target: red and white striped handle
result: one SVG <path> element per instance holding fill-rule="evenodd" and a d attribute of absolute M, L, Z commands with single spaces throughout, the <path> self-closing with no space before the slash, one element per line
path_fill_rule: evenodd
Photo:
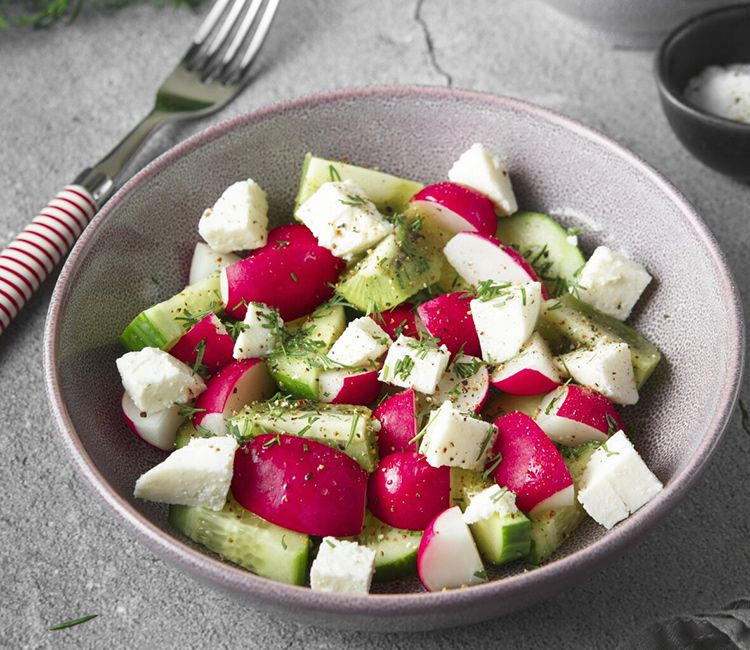
<path fill-rule="evenodd" d="M 69 185 L 62 190 L 0 254 L 0 335 L 5 330 L 13 319 L 54 268 L 63 260 L 96 212 L 97 206 L 90 193 L 80 185 Z"/>

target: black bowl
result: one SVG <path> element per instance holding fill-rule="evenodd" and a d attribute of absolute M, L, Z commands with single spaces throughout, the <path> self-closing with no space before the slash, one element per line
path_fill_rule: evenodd
<path fill-rule="evenodd" d="M 750 184 L 750 125 L 712 115 L 689 104 L 683 94 L 688 81 L 709 65 L 725 65 L 735 63 L 750 63 L 750 2 L 700 14 L 679 26 L 667 36 L 657 53 L 655 71 L 661 102 L 670 125 L 683 144 L 691 153 L 705 164 L 720 172 Z"/>

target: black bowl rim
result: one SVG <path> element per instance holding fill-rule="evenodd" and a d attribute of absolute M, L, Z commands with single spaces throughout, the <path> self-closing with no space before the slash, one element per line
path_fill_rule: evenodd
<path fill-rule="evenodd" d="M 750 3 L 741 3 L 728 6 L 716 8 L 693 16 L 677 26 L 666 36 L 659 47 L 655 58 L 654 73 L 660 95 L 674 107 L 690 115 L 697 120 L 723 130 L 730 130 L 743 137 L 750 136 L 750 123 L 745 123 L 718 116 L 703 110 L 691 104 L 684 99 L 683 89 L 678 89 L 668 72 L 668 66 L 670 50 L 675 41 L 686 33 L 700 28 L 718 16 L 735 12 L 746 13 L 750 16 Z"/>

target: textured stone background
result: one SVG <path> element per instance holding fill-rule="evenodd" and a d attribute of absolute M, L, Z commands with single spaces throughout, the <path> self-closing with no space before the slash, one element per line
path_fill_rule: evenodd
<path fill-rule="evenodd" d="M 665 523 L 619 560 L 567 594 L 510 617 L 470 628 L 403 636 L 372 636 L 305 628 L 247 610 L 173 570 L 125 535 L 82 483 L 65 456 L 46 407 L 41 368 L 42 330 L 53 282 L 49 282 L 0 341 L 0 409 L 4 442 L 0 456 L 0 648 L 221 648 L 238 646 L 264 648 L 379 648 L 610 647 L 652 620 L 684 611 L 713 609 L 748 591 L 750 500 L 747 496 L 750 421 L 736 413 L 724 441 L 698 485 Z M 213 119 L 167 132 L 155 148 L 164 147 L 214 122 L 285 98 L 345 86 L 391 83 L 450 85 L 521 97 L 572 116 L 612 136 L 660 169 L 688 196 L 715 233 L 748 301 L 750 190 L 701 167 L 677 142 L 658 107 L 650 52 L 613 50 L 579 32 L 546 8 L 528 0 L 392 2 L 285 0 L 262 57 L 262 74 L 240 99 Z M 105 153 L 149 107 L 153 93 L 171 63 L 179 57 L 200 19 L 188 12 L 142 6 L 124 10 L 116 16 L 88 15 L 48 32 L 0 31 L 0 193 L 6 208 L 0 212 L 0 246 L 9 240 L 47 200 L 82 168 Z M 48 625 L 88 612 L 100 616 L 86 625 L 53 634 L 45 631 Z M 701 296 L 695 295 L 696 319 L 701 317 Z M 744 400 L 750 407 L 750 390 L 744 389 Z"/>

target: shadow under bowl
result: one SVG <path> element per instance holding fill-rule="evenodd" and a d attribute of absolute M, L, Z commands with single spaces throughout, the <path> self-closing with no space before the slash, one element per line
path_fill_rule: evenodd
<path fill-rule="evenodd" d="M 688 81 L 709 66 L 750 62 L 750 2 L 705 13 L 691 19 L 678 27 L 666 37 L 657 54 L 655 66 L 655 74 L 662 107 L 673 130 L 684 146 L 700 161 L 717 171 L 745 183 L 750 183 L 750 125 L 710 114 L 690 104 L 684 94 Z"/>

